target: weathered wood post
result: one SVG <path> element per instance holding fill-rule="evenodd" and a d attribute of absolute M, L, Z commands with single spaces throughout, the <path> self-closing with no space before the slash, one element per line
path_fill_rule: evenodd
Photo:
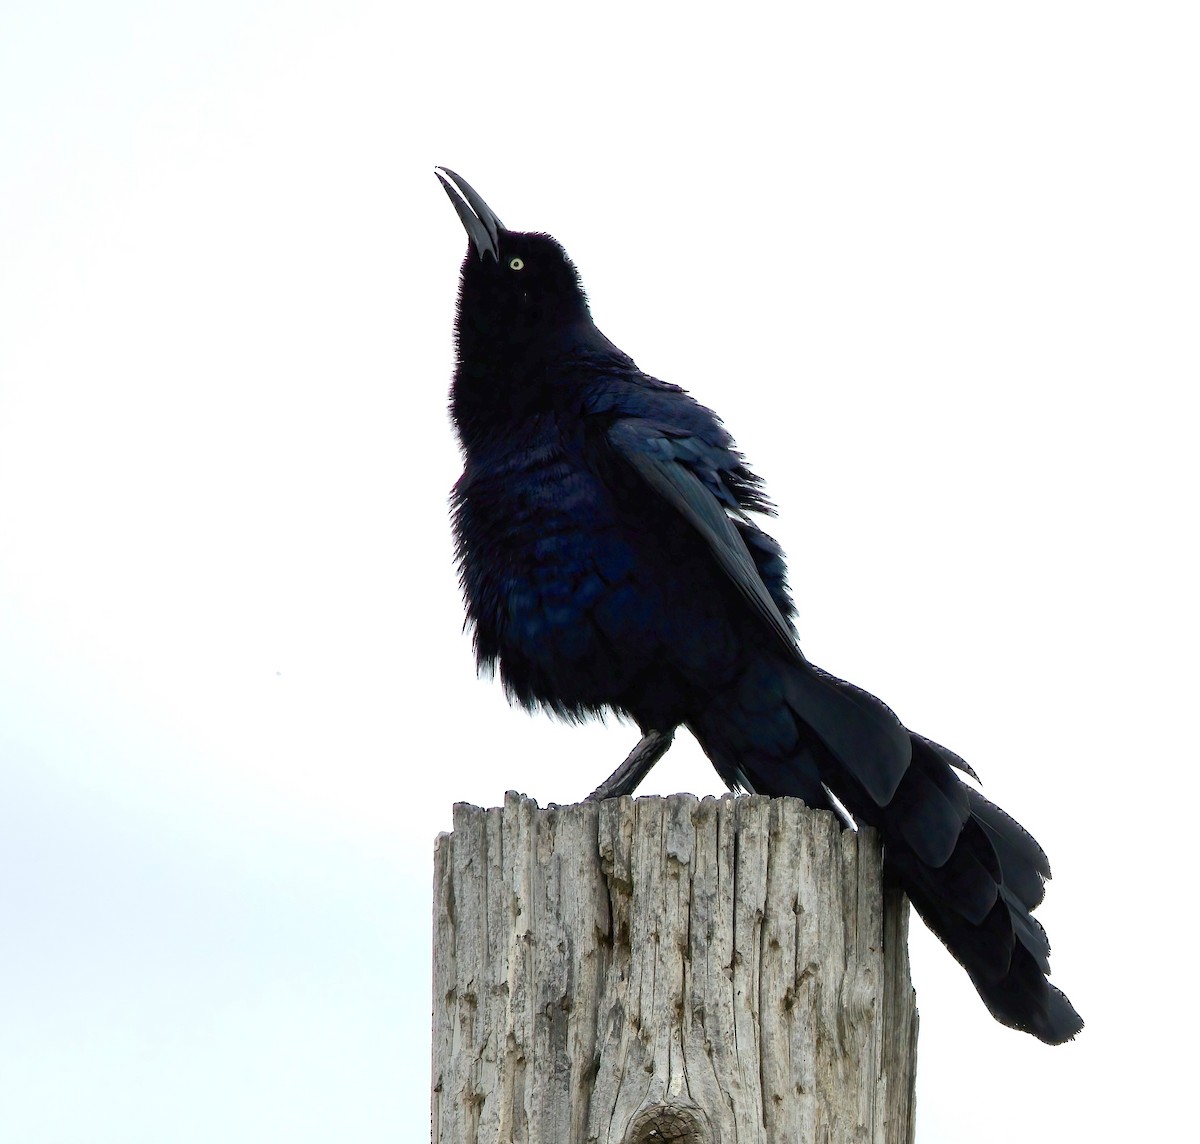
<path fill-rule="evenodd" d="M 620 799 L 540 810 L 532 800 L 510 793 L 503 808 L 455 807 L 453 834 L 439 836 L 435 859 L 433 1134 L 435 1144 L 783 1144 L 907 1144 L 912 1141 L 916 1017 L 907 959 L 907 904 L 897 891 L 881 892 L 880 849 L 872 833 L 841 831 L 830 813 L 809 811 L 798 800 L 757 797 Z"/>

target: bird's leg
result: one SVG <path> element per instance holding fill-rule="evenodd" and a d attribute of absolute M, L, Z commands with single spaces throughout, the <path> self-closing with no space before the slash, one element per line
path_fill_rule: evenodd
<path fill-rule="evenodd" d="M 671 745 L 675 728 L 664 731 L 651 730 L 646 733 L 626 758 L 610 776 L 588 796 L 586 801 L 599 801 L 632 793 Z"/>

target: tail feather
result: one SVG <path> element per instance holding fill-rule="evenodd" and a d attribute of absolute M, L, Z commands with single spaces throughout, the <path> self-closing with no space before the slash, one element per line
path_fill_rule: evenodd
<path fill-rule="evenodd" d="M 876 697 L 805 662 L 784 664 L 780 661 L 777 667 L 785 681 L 785 700 L 796 716 L 818 738 L 825 749 L 875 800 L 885 804 L 891 799 L 907 768 L 911 753 L 910 736 L 891 710 Z"/>
<path fill-rule="evenodd" d="M 1042 901 L 1050 867 L 1041 846 L 1014 819 L 956 778 L 937 746 L 914 736 L 912 771 L 925 776 L 924 784 L 904 776 L 893 803 L 906 797 L 905 790 L 953 782 L 964 792 L 967 812 L 950 854 L 940 864 L 930 846 L 913 846 L 905 824 L 910 816 L 905 811 L 896 829 L 893 805 L 863 807 L 863 817 L 873 819 L 883 835 L 886 864 L 895 872 L 918 912 L 964 968 L 996 1020 L 1054 1045 L 1073 1038 L 1084 1024 L 1065 996 L 1048 982 L 1050 946 L 1045 931 L 1030 912 Z"/>
<path fill-rule="evenodd" d="M 1035 909 L 1044 899 L 1045 883 L 1051 876 L 1049 863 L 1043 850 L 1033 837 L 1021 825 L 976 790 L 969 790 L 973 816 L 986 831 L 1000 862 L 1006 885 L 1029 911 Z"/>
<path fill-rule="evenodd" d="M 953 768 L 967 774 L 977 782 L 981 781 L 972 767 L 960 756 L 941 745 L 914 732 L 909 732 L 911 738 L 914 743 L 918 742 L 931 751 Z"/>
<path fill-rule="evenodd" d="M 904 728 L 888 707 L 868 694 L 808 665 L 774 664 L 772 671 L 786 677 L 781 693 L 792 720 L 782 724 L 779 709 L 767 714 L 749 694 L 740 702 L 740 687 L 723 696 L 690 724 L 723 777 L 736 774 L 738 784 L 767 795 L 796 795 L 815 805 L 830 805 L 818 792 L 822 783 L 859 822 L 877 828 L 883 838 L 886 871 L 899 882 L 926 923 L 962 965 L 995 1019 L 1053 1045 L 1071 1040 L 1084 1024 L 1064 994 L 1048 982 L 1050 945 L 1043 928 L 1030 912 L 1041 903 L 1050 870 L 1044 851 L 1027 830 L 954 773 L 975 774 L 955 753 Z"/>
<path fill-rule="evenodd" d="M 1006 888 L 1002 888 L 1002 895 L 1009 907 L 1017 938 L 1037 963 L 1042 973 L 1050 974 L 1049 962 L 1050 944 L 1044 928 L 1039 921 L 1026 910 L 1021 903 L 1017 902 Z"/>
<path fill-rule="evenodd" d="M 903 840 L 923 862 L 932 867 L 943 867 L 955 850 L 971 813 L 968 789 L 948 768 L 929 764 L 926 748 L 921 741 L 912 742 L 912 761 L 886 808 L 889 829 Z"/>

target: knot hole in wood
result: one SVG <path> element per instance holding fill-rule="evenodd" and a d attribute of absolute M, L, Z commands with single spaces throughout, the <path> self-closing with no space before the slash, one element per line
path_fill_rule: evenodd
<path fill-rule="evenodd" d="M 693 1106 L 671 1103 L 644 1108 L 635 1116 L 625 1137 L 624 1144 L 714 1144 L 714 1138 L 707 1125 L 700 1110 Z"/>

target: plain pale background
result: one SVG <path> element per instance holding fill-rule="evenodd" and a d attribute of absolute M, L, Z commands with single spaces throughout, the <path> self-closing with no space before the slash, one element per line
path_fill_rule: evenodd
<path fill-rule="evenodd" d="M 918 1139 L 925 1143 L 1178 1138 L 1192 1079 L 1194 993 L 1195 552 L 1198 213 L 1196 27 L 1191 4 L 1144 3 L 607 5 L 208 2 L 177 3 L 10 3 L 0 24 L 0 1137 L 15 1144 L 399 1141 L 427 1139 L 431 845 L 457 800 L 495 806 L 510 787 L 550 803 L 577 800 L 622 758 L 637 734 L 618 723 L 570 728 L 508 710 L 497 685 L 475 680 L 455 579 L 445 502 L 459 463 L 445 408 L 461 229 L 431 170 L 446 163 L 469 179 L 510 226 L 556 233 L 581 267 L 599 326 L 641 364 L 719 410 L 783 510 L 770 527 L 788 550 L 808 656 L 884 697 L 908 724 L 958 750 L 1049 850 L 1056 874 L 1044 909 L 1056 975 L 1089 1023 L 1078 1043 L 1053 1050 L 993 1024 L 961 971 L 917 924 L 912 939 L 921 1018 Z M 717 778 L 693 745 L 678 744 L 645 791 L 717 793 Z"/>

